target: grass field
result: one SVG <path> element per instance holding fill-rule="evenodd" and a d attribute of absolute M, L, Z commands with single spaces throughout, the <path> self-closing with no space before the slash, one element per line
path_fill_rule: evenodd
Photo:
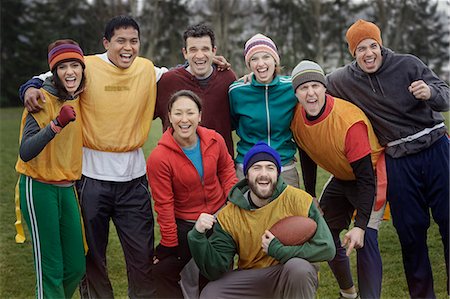
<path fill-rule="evenodd" d="M 8 108 L 0 110 L 0 142 L 2 150 L 0 156 L 0 224 L 2 228 L 0 235 L 0 298 L 33 298 L 35 281 L 33 268 L 32 249 L 29 239 L 23 244 L 16 244 L 14 240 L 15 233 L 14 224 L 15 220 L 14 207 L 14 189 L 17 177 L 14 167 L 17 156 L 19 123 L 22 109 L 14 108 Z M 408 298 L 407 288 L 402 266 L 400 246 L 394 229 L 390 221 L 385 221 L 380 228 L 379 241 L 383 262 L 383 281 L 382 298 Z M 115 230 L 112 224 L 108 253 L 108 264 L 110 277 L 115 291 L 116 298 L 126 298 L 127 290 L 126 272 L 122 252 Z M 446 294 L 446 273 L 441 240 L 436 225 L 432 223 L 429 233 L 429 248 L 435 280 L 435 288 L 438 298 L 449 298 Z M 338 287 L 326 263 L 321 263 L 320 284 L 318 298 L 338 298 Z M 149 139 L 144 148 L 146 156 L 156 144 L 161 134 L 161 124 L 155 121 Z M 325 172 L 320 171 L 318 189 L 321 189 L 328 176 Z M 353 269 L 355 272 L 355 252 L 351 255 Z M 159 239 L 159 232 L 156 228 L 155 234 Z M 79 298 L 77 293 L 74 298 Z"/>

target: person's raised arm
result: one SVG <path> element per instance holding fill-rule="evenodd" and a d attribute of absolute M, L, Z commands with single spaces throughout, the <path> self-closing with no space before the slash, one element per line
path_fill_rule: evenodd
<path fill-rule="evenodd" d="M 218 280 L 223 274 L 232 269 L 233 260 L 237 247 L 232 237 L 226 232 L 222 228 L 219 222 L 215 222 L 215 218 L 211 215 L 203 213 L 200 216 L 195 226 L 188 234 L 188 240 L 189 246 L 192 256 L 203 275 L 210 280 Z M 213 233 L 208 240 L 206 235 L 206 230 L 211 228 L 211 227 L 214 222 Z"/>
<path fill-rule="evenodd" d="M 59 115 L 45 127 L 41 129 L 40 128 L 37 122 L 31 114 L 27 115 L 23 131 L 21 143 L 19 149 L 19 154 L 21 159 L 26 162 L 36 157 L 55 136 L 58 133 L 70 122 L 76 120 L 76 114 L 72 106 L 68 105 L 64 105 L 61 109 Z"/>
<path fill-rule="evenodd" d="M 42 87 L 44 80 L 52 76 L 52 74 L 49 70 L 49 72 L 36 76 L 29 80 L 25 83 L 19 88 L 19 97 L 27 111 L 33 113 L 39 112 L 42 108 L 41 104 L 39 104 L 39 99 L 45 104 L 45 97 L 39 89 Z"/>
<path fill-rule="evenodd" d="M 224 58 L 226 57 L 220 56 L 214 56 L 213 59 L 213 63 L 217 65 L 217 68 L 219 71 L 223 71 L 228 70 L 231 68 L 231 64 Z"/>
<path fill-rule="evenodd" d="M 415 63 L 419 73 L 417 79 L 411 83 L 408 87 L 409 92 L 418 100 L 425 101 L 434 111 L 443 112 L 448 111 L 450 103 L 449 90 L 449 86 L 442 80 L 427 66 L 419 59 L 415 58 L 412 62 Z"/>

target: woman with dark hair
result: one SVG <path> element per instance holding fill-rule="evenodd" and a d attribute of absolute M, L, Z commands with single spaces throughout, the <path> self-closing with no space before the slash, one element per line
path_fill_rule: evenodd
<path fill-rule="evenodd" d="M 229 191 L 237 181 L 235 173 L 233 160 L 229 154 L 223 137 L 215 131 L 200 126 L 202 104 L 200 98 L 193 92 L 186 90 L 182 90 L 175 93 L 168 102 L 168 114 L 171 125 L 164 133 L 157 146 L 150 155 L 147 162 L 147 172 L 161 234 L 160 244 L 156 248 L 154 263 L 154 275 L 158 298 L 184 298 L 179 284 L 181 271 L 191 258 L 190 252 L 187 241 L 187 234 L 193 227 L 201 213 L 215 214 L 225 203 Z"/>
<path fill-rule="evenodd" d="M 41 111 L 31 114 L 24 110 L 21 123 L 19 157 L 15 168 L 20 174 L 19 185 L 21 210 L 28 225 L 32 240 L 36 277 L 36 298 L 71 298 L 85 272 L 85 255 L 80 211 L 74 187 L 74 181 L 79 180 L 81 176 L 82 152 L 82 134 L 78 95 L 83 91 L 85 79 L 84 72 L 85 67 L 83 53 L 78 44 L 72 40 L 67 39 L 54 41 L 48 48 L 48 61 L 53 77 L 44 82 L 41 91 L 46 101 L 39 103 L 44 107 Z"/>

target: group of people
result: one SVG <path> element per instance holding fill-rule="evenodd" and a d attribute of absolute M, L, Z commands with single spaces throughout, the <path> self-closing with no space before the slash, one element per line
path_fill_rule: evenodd
<path fill-rule="evenodd" d="M 20 91 L 25 107 L 22 119 L 19 156 L 16 168 L 19 173 L 20 205 L 31 234 L 35 265 L 37 298 L 71 298 L 79 282 L 81 298 L 113 298 L 113 291 L 107 273 L 106 256 L 110 219 L 114 223 L 124 252 L 128 278 L 128 297 L 133 298 L 236 298 L 241 297 L 314 298 L 318 287 L 318 262 L 327 261 L 338 283 L 341 298 L 381 298 L 382 263 L 378 245 L 378 230 L 388 199 L 393 222 L 401 243 L 404 268 L 411 298 L 435 298 L 427 245 L 427 231 L 430 221 L 429 209 L 441 233 L 448 277 L 449 162 L 449 141 L 441 112 L 449 110 L 449 87 L 415 56 L 395 53 L 383 46 L 379 28 L 371 22 L 358 20 L 348 29 L 346 37 L 353 62 L 326 76 L 320 65 L 310 60 L 302 60 L 288 76 L 282 76 L 279 51 L 274 42 L 264 34 L 256 34 L 245 43 L 244 60 L 252 75 L 238 81 L 223 59 L 216 58 L 215 33 L 205 24 L 192 25 L 184 32 L 182 52 L 188 63 L 170 70 L 154 66 L 150 60 L 139 57 L 140 33 L 138 24 L 129 16 L 117 16 L 106 25 L 103 41 L 106 53 L 85 56 L 77 43 L 71 40 L 59 40 L 51 44 L 48 51 L 49 73 L 33 78 L 22 86 Z M 284 246 L 268 229 L 279 220 L 292 215 L 308 217 L 317 223 L 316 234 L 304 245 Z M 142 149 L 147 138 L 152 120 L 158 117 L 162 120 L 164 133 L 146 161 Z M 317 202 L 315 189 L 317 164 L 332 174 Z M 357 253 L 358 294 L 350 272 L 349 256 L 354 248 Z M 160 243 L 154 249 L 154 225 L 151 196 L 153 200 L 161 235 Z M 295 155 L 298 147 L 305 190 L 301 190 Z M 234 156 L 233 129 L 239 138 Z M 341 241 L 340 234 L 348 229 Z"/>

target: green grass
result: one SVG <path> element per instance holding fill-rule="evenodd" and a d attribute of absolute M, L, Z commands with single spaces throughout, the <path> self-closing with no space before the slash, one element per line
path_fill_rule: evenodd
<path fill-rule="evenodd" d="M 17 156 L 19 126 L 21 115 L 21 109 L 15 108 L 8 108 L 0 110 L 0 142 L 2 150 L 0 156 L 0 222 L 2 229 L 0 233 L 0 298 L 33 298 L 35 281 L 33 268 L 32 249 L 29 239 L 23 244 L 14 243 L 15 230 L 14 225 L 15 220 L 14 207 L 14 188 L 17 178 L 14 167 Z M 391 222 L 387 221 L 383 223 L 380 229 L 379 241 L 383 262 L 383 281 L 382 298 L 407 298 L 408 294 L 403 269 L 399 242 Z M 122 251 L 113 225 L 111 223 L 111 231 L 108 249 L 108 261 L 109 273 L 113 286 L 116 298 L 126 298 L 127 292 L 127 283 L 125 266 Z M 445 266 L 441 241 L 436 225 L 432 223 L 429 233 L 429 247 L 435 282 L 436 293 L 438 298 L 447 298 L 446 291 L 446 283 Z M 338 287 L 326 263 L 321 263 L 320 284 L 318 298 L 337 298 Z M 144 145 L 144 151 L 147 157 L 161 135 L 161 125 L 159 121 L 154 121 L 148 142 Z M 318 188 L 320 191 L 328 176 L 324 171 L 320 171 L 318 179 Z M 355 261 L 355 252 L 351 256 L 352 268 L 354 272 L 354 277 L 356 282 Z M 159 240 L 159 232 L 156 228 L 155 235 Z M 79 298 L 77 293 L 74 298 Z"/>

